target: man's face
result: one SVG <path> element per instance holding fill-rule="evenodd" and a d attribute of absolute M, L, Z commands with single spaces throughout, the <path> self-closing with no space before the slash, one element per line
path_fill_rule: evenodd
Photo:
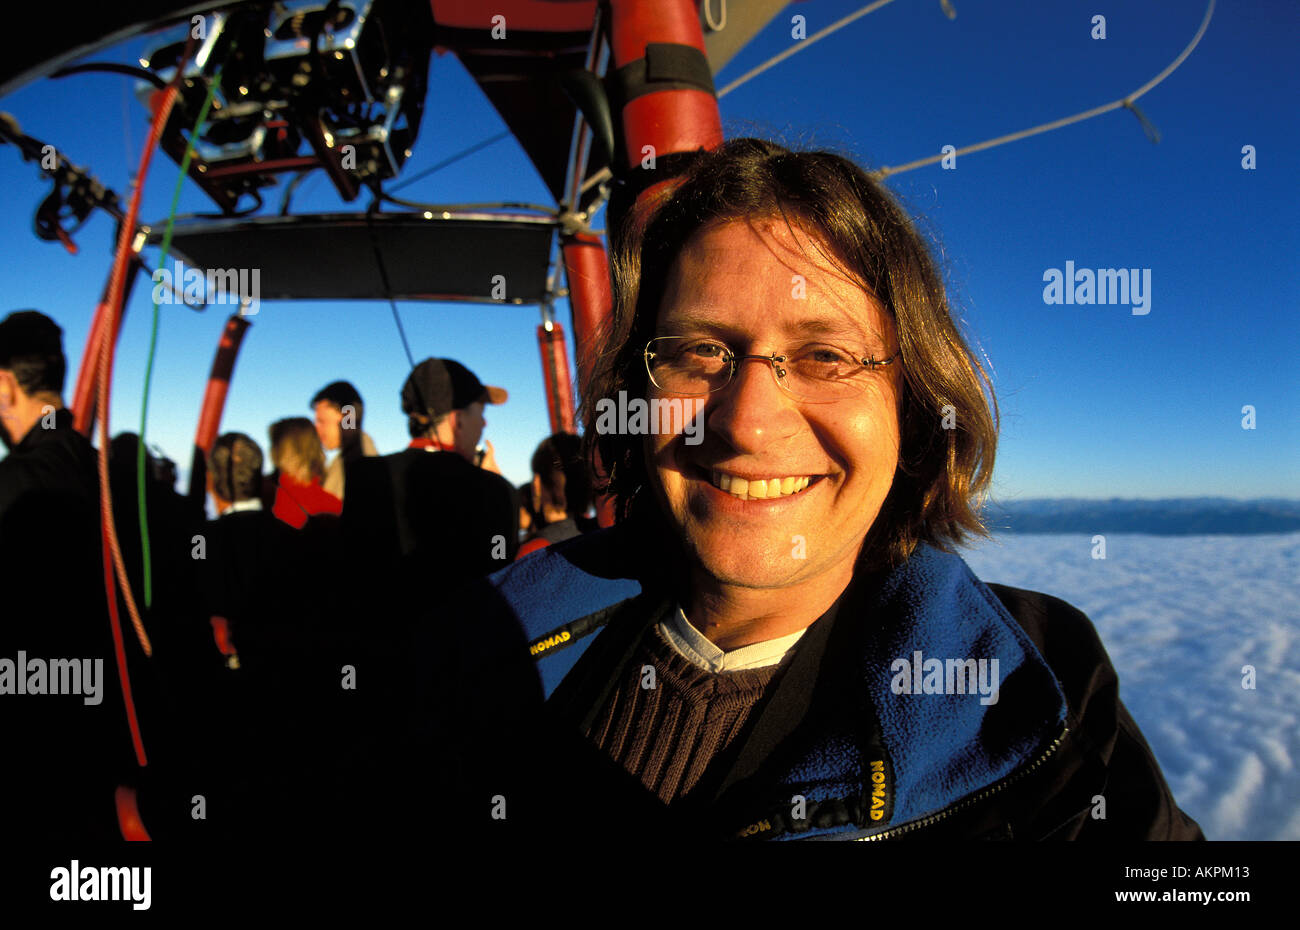
<path fill-rule="evenodd" d="M 323 400 L 314 404 L 315 420 L 315 427 L 324 449 L 330 451 L 338 449 L 341 444 L 341 429 L 342 413 L 340 407 L 329 401 Z"/>
<path fill-rule="evenodd" d="M 474 460 L 476 448 L 486 426 L 484 402 L 479 401 L 456 411 L 456 422 L 454 428 L 454 444 L 455 450 L 470 461 Z"/>
<path fill-rule="evenodd" d="M 682 435 L 650 435 L 645 443 L 650 475 L 657 479 L 656 493 L 696 566 L 721 583 L 753 588 L 783 588 L 832 572 L 849 576 L 861 545 L 890 488 L 898 460 L 900 375 L 898 363 L 867 373 L 863 393 L 827 403 L 802 402 L 777 384 L 770 363 L 745 359 L 727 387 L 703 398 L 704 435 L 700 444 L 688 445 Z M 654 335 L 703 336 L 726 342 L 736 354 L 781 354 L 811 342 L 830 342 L 884 360 L 898 349 L 892 320 L 876 301 L 835 269 L 804 232 L 791 230 L 783 221 L 758 220 L 709 226 L 687 244 L 670 273 Z M 742 479 L 811 478 L 804 490 L 772 499 L 745 499 L 719 487 L 720 473 Z M 665 396 L 651 384 L 651 397 Z"/>

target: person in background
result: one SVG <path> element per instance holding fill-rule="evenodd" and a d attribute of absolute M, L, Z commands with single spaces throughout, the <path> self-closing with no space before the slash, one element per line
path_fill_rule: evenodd
<path fill-rule="evenodd" d="M 231 432 L 218 437 L 208 457 L 208 487 L 217 516 L 206 525 L 205 589 L 208 597 L 208 610 L 219 642 L 227 641 L 242 647 L 247 639 L 256 638 L 261 616 L 266 613 L 280 582 L 290 573 L 286 560 L 297 550 L 295 534 L 265 511 L 259 493 L 262 482 L 262 452 L 257 443 L 245 434 Z"/>
<path fill-rule="evenodd" d="M 61 395 L 67 367 L 62 349 L 62 329 L 47 316 L 31 309 L 9 314 L 0 325 L 0 437 L 10 454 L 0 465 L 0 521 L 27 496 L 60 490 L 94 498 L 95 471 L 94 452 L 86 438 L 72 428 L 72 413 L 65 408 Z"/>
<path fill-rule="evenodd" d="M 400 391 L 412 441 L 406 450 L 379 458 L 354 460 L 347 468 L 349 492 L 342 513 L 343 536 L 355 564 L 367 566 L 372 588 L 393 581 L 427 590 L 433 585 L 468 582 L 510 562 L 517 551 L 518 500 L 514 487 L 500 475 L 490 446 L 481 466 L 475 466 L 477 446 L 485 428 L 484 405 L 505 403 L 506 390 L 483 385 L 473 373 L 454 360 L 429 358 L 414 368 Z"/>
<path fill-rule="evenodd" d="M 296 529 L 302 529 L 309 517 L 322 514 L 337 515 L 342 512 L 342 500 L 322 487 L 325 470 L 325 457 L 318 433 L 311 421 L 303 417 L 292 417 L 277 421 L 269 429 L 272 462 L 278 474 L 272 511 L 274 516 Z"/>
<path fill-rule="evenodd" d="M 0 657 L 15 667 L 0 677 L 5 759 L 0 768 L 0 795 L 6 799 L 5 835 L 18 843 L 118 842 L 121 836 L 113 802 L 115 786 L 129 783 L 138 774 L 119 685 L 104 587 L 95 449 L 73 426 L 73 416 L 61 399 L 67 369 L 60 326 L 41 312 L 23 309 L 0 321 L 0 436 L 10 453 L 0 464 Z M 99 672 L 79 681 L 83 695 L 16 694 L 15 676 L 27 677 L 27 669 L 16 670 L 20 654 L 32 661 L 76 660 L 80 670 Z"/>
<path fill-rule="evenodd" d="M 185 803 L 196 793 L 211 795 L 220 789 L 211 759 L 225 748 L 211 735 L 224 714 L 230 676 L 220 651 L 216 648 L 201 592 L 205 560 L 196 557 L 196 538 L 204 534 L 206 519 L 201 502 L 176 492 L 175 465 L 155 447 L 144 454 L 143 484 L 148 546 L 140 523 L 140 439 L 134 432 L 121 432 L 110 443 L 108 468 L 118 548 L 152 647 L 152 656 L 146 656 L 130 632 L 125 653 L 133 698 L 147 750 L 149 778 L 139 798 L 144 822 L 154 841 L 195 837 L 196 822 L 183 812 Z M 147 605 L 144 597 L 146 550 L 149 580 Z M 162 790 L 173 793 L 164 799 Z"/>
<path fill-rule="evenodd" d="M 324 450 L 338 453 L 325 470 L 322 485 L 325 491 L 342 501 L 344 494 L 346 464 L 356 458 L 379 455 L 372 438 L 362 430 L 364 405 L 360 394 L 350 382 L 340 380 L 330 383 L 315 394 L 310 403 L 315 415 L 315 427 Z"/>
<path fill-rule="evenodd" d="M 338 769 L 320 749 L 337 707 L 329 703 L 338 690 L 337 665 L 320 630 L 320 619 L 336 595 L 311 580 L 321 569 L 307 534 L 291 528 L 264 509 L 260 497 L 263 456 L 256 442 L 245 434 L 231 432 L 218 437 L 208 457 L 208 489 L 218 516 L 205 527 L 204 594 L 213 635 L 230 668 L 231 686 L 221 737 L 227 752 L 215 767 L 220 795 L 211 802 L 215 831 L 222 834 L 252 829 L 272 836 L 291 835 L 311 824 L 319 793 L 328 793 Z"/>
<path fill-rule="evenodd" d="M 587 467 L 582 452 L 582 440 L 576 434 L 557 432 L 540 443 L 532 456 L 531 467 L 533 474 L 530 490 L 537 517 L 529 539 L 520 547 L 519 558 L 548 545 L 578 536 L 592 528 L 585 515 L 590 505 L 591 485 Z"/>
<path fill-rule="evenodd" d="M 484 407 L 507 401 L 505 389 L 484 385 L 470 369 L 451 359 L 428 358 L 413 368 L 400 393 L 412 443 L 399 453 L 349 462 L 341 526 L 348 574 L 364 581 L 345 590 L 353 635 L 344 654 L 359 678 L 356 694 L 334 690 L 350 698 L 363 725 L 350 743 L 362 764 L 365 830 L 406 830 L 419 843 L 433 831 L 460 838 L 464 829 L 514 828 L 518 820 L 512 810 L 505 823 L 479 816 L 499 796 L 516 797 L 509 785 L 526 753 L 516 751 L 520 736 L 529 732 L 541 704 L 540 690 L 518 624 L 479 620 L 457 606 L 460 588 L 511 562 L 518 547 L 519 498 L 513 485 L 498 473 L 490 442 L 481 465 L 474 464 L 485 425 Z M 451 806 L 435 799 L 456 798 Z"/>

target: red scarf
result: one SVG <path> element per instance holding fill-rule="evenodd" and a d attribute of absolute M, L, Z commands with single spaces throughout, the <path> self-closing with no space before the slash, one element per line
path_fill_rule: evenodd
<path fill-rule="evenodd" d="M 407 448 L 413 449 L 416 448 L 434 449 L 442 451 L 456 452 L 454 447 L 442 443 L 435 438 L 427 437 L 420 437 L 412 440 Z"/>

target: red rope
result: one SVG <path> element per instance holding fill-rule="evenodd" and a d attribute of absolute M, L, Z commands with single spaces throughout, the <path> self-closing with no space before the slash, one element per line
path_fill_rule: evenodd
<path fill-rule="evenodd" d="M 109 399 L 118 319 L 122 311 L 126 267 L 132 251 L 144 182 L 152 156 L 178 95 L 177 85 L 174 80 L 166 89 L 153 95 L 154 118 L 141 157 L 127 214 L 122 224 L 107 296 L 107 316 L 99 348 L 100 352 L 98 378 L 97 415 L 99 430 L 98 468 L 100 488 L 101 532 L 103 545 L 105 585 L 118 671 L 130 730 L 138 764 L 142 767 L 148 765 L 131 690 L 114 581 L 114 567 L 138 639 L 146 656 L 152 656 L 152 648 L 130 588 L 114 522 L 108 471 L 109 431 Z M 177 69 L 177 78 L 183 73 L 186 54 Z"/>

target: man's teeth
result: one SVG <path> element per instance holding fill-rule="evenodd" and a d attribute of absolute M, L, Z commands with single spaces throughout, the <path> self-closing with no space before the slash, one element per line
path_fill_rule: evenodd
<path fill-rule="evenodd" d="M 812 479 L 808 476 L 792 477 L 777 477 L 766 479 L 744 479 L 723 472 L 712 470 L 712 483 L 722 490 L 746 500 L 772 499 L 797 493 L 806 488 Z"/>

